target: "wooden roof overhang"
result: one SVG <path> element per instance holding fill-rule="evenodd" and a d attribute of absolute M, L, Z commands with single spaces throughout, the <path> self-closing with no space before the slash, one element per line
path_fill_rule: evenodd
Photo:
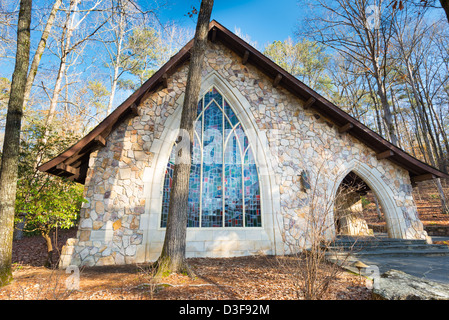
<path fill-rule="evenodd" d="M 409 171 L 413 183 L 438 178 L 449 178 L 448 175 L 415 158 L 389 142 L 300 81 L 257 50 L 214 20 L 210 23 L 209 34 L 209 40 L 213 42 L 219 41 L 240 56 L 243 64 L 251 64 L 255 66 L 273 80 L 273 86 L 281 86 L 306 102 L 305 107 L 316 111 L 333 122 L 341 134 L 350 134 L 375 151 L 378 159 L 387 159 Z M 166 86 L 167 78 L 183 63 L 189 59 L 193 40 L 188 43 L 147 81 L 87 135 L 70 148 L 38 168 L 41 171 L 60 176 L 69 178 L 80 183 L 84 183 L 87 171 L 90 153 L 104 146 L 107 137 L 114 127 L 127 117 L 131 115 L 137 115 L 137 107 L 140 101 L 145 98 L 147 94 L 162 86 Z"/>

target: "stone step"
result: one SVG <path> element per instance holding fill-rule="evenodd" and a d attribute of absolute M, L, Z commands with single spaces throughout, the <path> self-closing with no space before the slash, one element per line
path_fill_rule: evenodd
<path fill-rule="evenodd" d="M 389 241 L 348 241 L 344 240 L 346 241 L 335 241 L 328 243 L 328 245 L 339 246 L 375 246 L 396 245 L 423 245 L 427 244 L 426 240 L 407 240 L 397 241 L 393 240 Z"/>
<path fill-rule="evenodd" d="M 427 249 L 423 250 L 386 250 L 370 251 L 348 252 L 328 251 L 325 256 L 332 257 L 344 257 L 349 255 L 357 257 L 366 256 L 372 256 L 376 255 L 377 256 L 381 255 L 398 256 L 414 256 L 418 255 L 431 256 L 444 256 L 449 255 L 449 250 L 441 249 Z"/>
<path fill-rule="evenodd" d="M 327 249 L 335 251 L 348 251 L 356 253 L 359 252 L 373 252 L 381 250 L 381 251 L 390 250 L 388 251 L 400 250 L 404 251 L 431 250 L 449 251 L 449 247 L 446 245 L 439 245 L 417 244 L 408 244 L 406 245 L 382 245 L 360 246 L 355 246 L 351 247 L 347 246 L 344 247 L 340 246 L 328 246 Z"/>
<path fill-rule="evenodd" d="M 345 239 L 337 239 L 331 243 L 325 244 L 329 247 L 369 247 L 390 246 L 395 246 L 418 245 L 427 245 L 426 240 L 414 240 L 392 239 L 352 239 L 349 238 Z"/>
<path fill-rule="evenodd" d="M 332 242 L 324 246 L 328 251 L 327 255 L 330 256 L 343 257 L 349 255 L 357 256 L 370 255 L 443 255 L 449 255 L 449 248 L 447 245 L 437 244 L 427 244 L 426 240 L 418 240 L 394 239 L 388 238 L 386 234 L 376 234 L 375 236 L 367 237 L 343 236 L 339 236 Z"/>

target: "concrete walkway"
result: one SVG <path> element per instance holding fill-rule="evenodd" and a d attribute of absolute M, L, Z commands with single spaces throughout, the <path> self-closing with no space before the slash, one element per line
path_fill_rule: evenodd
<path fill-rule="evenodd" d="M 449 284 L 449 256 L 427 256 L 423 255 L 409 256 L 392 256 L 386 255 L 384 256 L 380 255 L 374 256 L 365 256 L 359 260 L 370 266 L 370 267 L 375 266 L 379 269 L 380 274 L 382 274 L 389 270 L 393 269 L 398 270 L 417 277 L 432 281 Z"/>
<path fill-rule="evenodd" d="M 443 254 L 439 255 L 422 253 L 414 254 L 413 250 L 405 254 L 395 254 L 394 252 L 388 253 L 384 249 L 385 253 L 380 253 L 382 245 L 376 253 L 370 254 L 368 251 L 361 255 L 351 254 L 344 263 L 344 267 L 354 272 L 358 273 L 358 270 L 353 265 L 356 261 L 360 261 L 369 266 L 369 273 L 378 268 L 379 275 L 381 275 L 387 271 L 393 269 L 401 271 L 419 278 L 442 283 L 449 284 L 449 254 Z M 437 237 L 432 237 L 433 241 L 440 241 L 449 240 L 449 238 Z"/>

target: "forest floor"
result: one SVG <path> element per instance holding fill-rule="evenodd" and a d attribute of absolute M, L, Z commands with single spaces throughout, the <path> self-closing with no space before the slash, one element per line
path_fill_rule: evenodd
<path fill-rule="evenodd" d="M 147 266 L 140 265 L 80 268 L 79 273 L 79 288 L 73 291 L 69 281 L 74 278 L 74 273 L 68 274 L 64 270 L 43 268 L 45 253 L 45 243 L 38 235 L 14 241 L 13 252 L 14 270 L 12 283 L 0 289 L 0 299 L 25 300 L 38 300 L 42 299 L 59 300 L 288 300 L 303 299 L 297 283 L 298 277 L 296 273 L 301 266 L 295 264 L 295 268 L 286 267 L 286 263 L 291 263 L 293 258 L 289 257 L 257 256 L 221 259 L 197 258 L 187 260 L 196 276 L 192 278 L 181 274 L 173 274 L 163 277 L 154 277 Z M 366 287 L 365 279 L 341 269 L 332 281 L 326 294 L 322 296 L 322 300 L 371 300 L 371 290 Z M 59 232 L 58 239 L 59 251 L 67 238 L 74 236 L 74 230 Z M 326 265 L 320 272 L 323 278 L 331 268 L 337 268 L 333 265 Z"/>
<path fill-rule="evenodd" d="M 61 300 L 230 300 L 285 300 L 302 299 L 297 271 L 304 267 L 298 264 L 295 268 L 287 268 L 285 264 L 293 262 L 291 257 L 282 258 L 269 256 L 258 256 L 222 259 L 189 259 L 188 261 L 196 276 L 194 279 L 184 275 L 174 274 L 164 277 L 154 277 L 146 266 L 93 267 L 79 269 L 79 289 L 70 291 L 70 281 L 76 276 L 59 269 L 50 269 L 43 267 L 46 254 L 46 247 L 43 238 L 39 236 L 33 236 L 14 241 L 13 246 L 14 279 L 12 283 L 0 289 L 0 300 L 36 300 L 40 299 Z M 364 279 L 341 269 L 331 283 L 327 293 L 322 296 L 322 300 L 371 300 L 371 291 L 367 287 Z M 420 218 L 424 225 L 449 225 L 449 215 L 441 213 L 439 200 L 432 185 L 428 184 L 414 190 Z M 76 229 L 61 231 L 54 238 L 56 252 L 60 252 L 67 239 L 76 236 Z M 366 208 L 366 218 L 369 224 L 384 224 L 383 219 L 379 219 L 372 201 Z M 320 271 L 320 277 L 323 278 L 334 265 L 325 265 Z M 446 182 L 444 190 L 449 190 Z"/>

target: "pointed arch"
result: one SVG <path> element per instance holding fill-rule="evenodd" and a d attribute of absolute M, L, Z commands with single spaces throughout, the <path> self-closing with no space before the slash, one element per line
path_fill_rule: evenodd
<path fill-rule="evenodd" d="M 188 227 L 195 227 L 199 228 L 208 227 L 262 227 L 260 204 L 260 197 L 259 176 L 251 145 L 241 124 L 233 109 L 221 92 L 213 85 L 199 100 L 198 105 L 194 136 L 190 177 Z M 173 148 L 167 166 L 164 182 L 161 222 L 161 228 L 166 226 L 169 208 L 170 192 L 178 147 L 176 143 Z"/>
<path fill-rule="evenodd" d="M 248 254 L 250 252 L 264 251 L 268 253 L 276 254 L 276 250 L 282 247 L 282 242 L 279 225 L 281 225 L 279 188 L 276 184 L 268 153 L 268 140 L 265 132 L 259 130 L 250 111 L 251 104 L 237 89 L 233 87 L 216 72 L 212 72 L 203 79 L 199 97 L 203 97 L 210 88 L 215 87 L 232 108 L 242 127 L 252 148 L 255 164 L 258 170 L 259 178 L 261 219 L 262 223 L 260 227 L 246 228 L 187 228 L 187 256 L 215 256 L 218 249 L 220 256 L 228 256 Z M 146 227 L 143 241 L 146 245 L 146 260 L 150 261 L 158 256 L 162 247 L 165 230 L 160 223 L 165 172 L 173 146 L 178 135 L 184 94 L 177 99 L 175 112 L 166 119 L 164 129 L 159 138 L 154 140 L 150 150 L 154 155 L 152 165 L 145 170 L 144 177 L 145 193 L 147 197 L 144 223 Z M 221 240 L 230 239 L 225 248 L 219 246 L 220 241 L 213 241 L 218 233 Z M 251 248 L 245 248 L 246 241 Z M 200 244 L 198 239 L 202 239 Z M 207 250 L 203 246 L 208 246 Z"/>
<path fill-rule="evenodd" d="M 352 172 L 362 179 L 376 195 L 384 212 L 386 221 L 388 236 L 392 238 L 404 239 L 409 237 L 406 231 L 406 222 L 400 208 L 396 205 L 394 197 L 395 192 L 391 188 L 390 186 L 385 183 L 377 169 L 369 167 L 368 165 L 357 160 L 349 161 L 337 176 L 336 183 L 331 186 L 334 201 L 336 197 L 336 192 L 345 177 Z"/>

